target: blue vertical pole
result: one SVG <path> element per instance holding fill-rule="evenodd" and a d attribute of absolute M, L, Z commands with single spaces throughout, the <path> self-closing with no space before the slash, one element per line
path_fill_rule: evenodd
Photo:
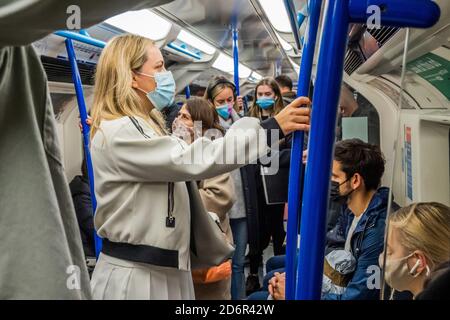
<path fill-rule="evenodd" d="M 189 99 L 191 96 L 190 88 L 189 85 L 185 87 L 185 95 L 186 99 Z"/>
<path fill-rule="evenodd" d="M 287 13 L 295 41 L 298 49 L 300 50 L 301 46 L 299 32 L 298 18 L 297 14 L 295 10 L 295 6 L 292 0 L 284 0 L 284 3 Z"/>
<path fill-rule="evenodd" d="M 80 116 L 82 126 L 83 140 L 84 151 L 86 162 L 89 180 L 90 189 L 93 211 L 94 215 L 97 205 L 95 194 L 94 181 L 94 177 L 91 156 L 89 146 L 90 141 L 89 134 L 90 126 L 86 123 L 87 117 L 87 110 L 84 98 L 82 83 L 80 75 L 78 68 L 74 49 L 73 44 L 71 39 L 66 39 L 65 42 L 72 73 L 72 78 L 74 83 Z M 101 247 L 102 243 L 100 238 L 98 236 L 96 232 L 94 236 L 95 242 L 95 248 L 97 259 L 102 248 Z"/>
<path fill-rule="evenodd" d="M 295 296 L 296 279 L 297 243 L 298 239 L 299 219 L 301 215 L 301 208 L 303 189 L 303 166 L 302 159 L 304 136 L 304 131 L 296 131 L 293 136 L 290 168 L 288 200 L 288 217 L 287 236 L 286 259 L 286 300 L 292 300 Z M 311 4 L 305 41 L 303 45 L 300 72 L 298 82 L 297 96 L 308 96 L 317 36 L 322 0 L 310 0 Z"/>
<path fill-rule="evenodd" d="M 239 59 L 238 38 L 238 31 L 237 29 L 234 25 L 232 30 L 233 46 L 233 50 L 234 70 L 234 81 L 236 88 L 236 94 L 240 96 L 239 79 Z"/>
<path fill-rule="evenodd" d="M 347 41 L 349 22 L 349 0 L 329 0 L 326 10 L 318 64 L 317 77 L 313 99 L 312 118 L 308 156 L 308 163 L 305 176 L 303 207 L 301 221 L 301 233 L 300 248 L 298 260 L 298 283 L 296 293 L 296 299 L 307 300 L 320 300 L 321 293 L 324 259 L 326 220 L 328 204 L 333 146 L 334 146 L 337 109 L 343 73 L 343 64 Z"/>

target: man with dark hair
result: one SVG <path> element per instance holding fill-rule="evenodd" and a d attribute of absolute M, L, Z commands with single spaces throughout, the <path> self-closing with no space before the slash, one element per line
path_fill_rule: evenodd
<path fill-rule="evenodd" d="M 281 92 L 284 104 L 287 105 L 291 103 L 296 97 L 296 93 L 292 91 L 293 87 L 293 83 L 290 77 L 289 77 L 285 75 L 280 75 L 275 78 L 275 80 L 278 84 Z"/>
<path fill-rule="evenodd" d="M 385 168 L 385 161 L 379 146 L 369 144 L 357 139 L 351 139 L 336 143 L 332 169 L 331 196 L 334 200 L 339 201 L 344 205 L 342 214 L 339 218 L 335 228 L 327 234 L 328 251 L 334 246 L 343 247 L 347 251 L 351 252 L 356 261 L 355 270 L 349 281 L 343 294 L 327 294 L 323 298 L 335 300 L 374 299 L 379 299 L 379 290 L 376 286 L 377 281 L 368 279 L 375 272 L 369 268 L 378 265 L 378 258 L 383 250 L 385 225 L 389 189 L 384 187 L 380 188 L 381 181 Z"/>
<path fill-rule="evenodd" d="M 345 287 L 343 294 L 328 293 L 323 295 L 322 299 L 329 300 L 379 299 L 379 291 L 377 275 L 378 258 L 383 250 L 385 225 L 389 189 L 380 186 L 385 167 L 385 161 L 383 155 L 378 146 L 369 144 L 357 139 L 351 139 L 336 143 L 332 170 L 330 199 L 342 203 L 342 210 L 334 228 L 327 233 L 326 254 L 336 250 L 344 250 L 351 253 L 354 258 L 354 272 L 344 278 L 332 277 L 338 274 L 329 264 L 325 269 L 324 274 L 331 279 L 332 283 L 337 280 L 340 286 Z M 270 280 L 268 289 L 276 299 L 284 298 L 284 283 L 283 275 L 277 275 Z M 258 295 L 250 298 L 257 299 L 265 296 L 261 293 L 258 293 Z M 284 272 L 278 269 L 273 271 Z"/>

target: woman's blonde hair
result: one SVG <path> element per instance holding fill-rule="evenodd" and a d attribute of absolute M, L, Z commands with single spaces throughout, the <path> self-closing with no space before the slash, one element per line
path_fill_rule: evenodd
<path fill-rule="evenodd" d="M 274 106 L 269 109 L 271 112 L 271 116 L 275 116 L 284 108 L 284 104 L 282 99 L 282 95 L 278 83 L 272 78 L 265 78 L 260 80 L 256 86 L 254 92 L 254 101 L 252 105 L 249 110 L 249 116 L 252 117 L 261 118 L 262 113 L 260 107 L 256 103 L 257 99 L 257 91 L 260 86 L 265 85 L 270 86 L 273 91 L 275 95 L 275 102 Z"/>
<path fill-rule="evenodd" d="M 111 120 L 127 116 L 138 116 L 146 120 L 151 127 L 160 135 L 167 134 L 162 114 L 154 108 L 150 110 L 132 86 L 133 76 L 134 72 L 140 70 L 148 58 L 147 53 L 148 47 L 155 45 L 153 41 L 137 35 L 126 34 L 126 35 L 117 36 L 110 40 L 102 52 L 98 62 L 95 76 L 94 99 L 93 105 L 91 113 L 93 123 L 91 127 L 91 139 L 94 137 L 100 126 L 102 120 Z"/>
<path fill-rule="evenodd" d="M 390 226 L 394 226 L 399 233 L 399 238 L 403 247 L 404 247 L 410 252 L 417 250 L 421 250 L 425 254 L 431 269 L 450 259 L 450 208 L 445 205 L 433 202 L 427 203 L 416 203 L 400 209 L 389 216 Z"/>

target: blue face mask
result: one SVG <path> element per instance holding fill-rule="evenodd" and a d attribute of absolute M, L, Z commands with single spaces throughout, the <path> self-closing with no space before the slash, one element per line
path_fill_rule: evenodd
<path fill-rule="evenodd" d="M 165 108 L 171 106 L 174 100 L 175 88 L 175 82 L 172 74 L 169 70 L 165 72 L 154 73 L 156 74 L 154 76 L 139 72 L 139 74 L 149 77 L 154 78 L 156 83 L 156 87 L 154 91 L 149 92 L 145 92 L 148 98 L 154 107 L 159 111 L 161 111 Z M 140 90 L 144 92 L 141 88 Z"/>
<path fill-rule="evenodd" d="M 217 112 L 223 119 L 228 120 L 230 116 L 230 107 L 226 104 L 216 107 L 216 110 Z"/>
<path fill-rule="evenodd" d="M 259 98 L 261 99 L 257 99 L 256 103 L 260 108 L 265 110 L 270 108 L 274 105 L 275 101 L 273 98 Z"/>

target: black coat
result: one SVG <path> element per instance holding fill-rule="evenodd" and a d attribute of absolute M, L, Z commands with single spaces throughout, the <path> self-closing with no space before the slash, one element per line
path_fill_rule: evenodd
<path fill-rule="evenodd" d="M 265 218 L 260 207 L 264 197 L 262 182 L 260 172 L 260 164 L 251 164 L 241 168 L 242 184 L 243 188 L 246 211 L 248 230 L 248 241 L 251 255 L 253 253 L 258 253 L 265 249 L 270 238 L 265 229 Z M 285 139 L 278 124 L 274 118 L 270 118 L 261 122 L 262 127 L 267 130 L 267 139 L 269 146 L 271 141 L 270 129 L 280 130 L 280 138 Z M 290 151 L 289 154 L 284 155 L 280 162 L 284 162 L 283 158 L 289 157 Z M 279 205 L 273 205 L 274 209 L 278 210 Z M 285 144 L 279 147 L 281 149 L 285 148 Z M 285 166 L 281 163 L 280 163 L 280 167 Z"/>
<path fill-rule="evenodd" d="M 76 176 L 69 184 L 77 218 L 85 256 L 94 258 L 95 254 L 94 231 L 95 233 L 91 196 L 88 180 L 81 176 Z"/>
<path fill-rule="evenodd" d="M 180 106 L 175 103 L 174 103 L 168 107 L 163 109 L 161 112 L 166 123 L 166 126 L 170 133 L 172 130 L 172 124 L 175 119 L 176 119 L 181 108 Z"/>

